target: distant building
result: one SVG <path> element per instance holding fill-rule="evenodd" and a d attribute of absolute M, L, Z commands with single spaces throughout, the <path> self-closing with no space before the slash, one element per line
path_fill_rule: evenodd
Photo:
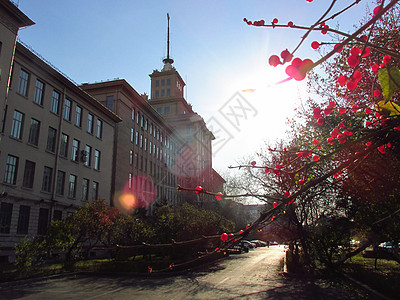
<path fill-rule="evenodd" d="M 58 72 L 21 44 L 15 42 L 18 27 L 34 24 L 7 0 L 0 0 L 0 30 L 1 64 L 2 76 L 0 80 L 1 127 L 0 148 L 0 261 L 8 261 L 13 252 L 14 245 L 27 235 L 45 235 L 50 221 L 61 219 L 86 202 L 98 198 L 111 199 L 112 191 L 112 163 L 114 155 L 114 133 L 116 124 L 121 121 L 119 117 Z M 10 81 L 7 74 L 11 74 Z"/>

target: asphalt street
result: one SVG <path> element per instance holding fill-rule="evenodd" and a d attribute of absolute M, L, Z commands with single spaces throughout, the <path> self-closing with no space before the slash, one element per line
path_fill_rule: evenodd
<path fill-rule="evenodd" d="M 8 283 L 0 284 L 0 299 L 80 299 L 84 300 L 95 299 L 297 299 L 354 299 L 342 291 L 328 285 L 324 286 L 306 278 L 288 278 L 282 275 L 281 262 L 285 254 L 283 246 L 272 246 L 272 247 L 257 248 L 247 253 L 233 255 L 207 266 L 173 276 L 169 275 L 145 276 L 124 276 L 113 274 L 98 274 L 94 275 L 82 274 L 74 274 Z"/>

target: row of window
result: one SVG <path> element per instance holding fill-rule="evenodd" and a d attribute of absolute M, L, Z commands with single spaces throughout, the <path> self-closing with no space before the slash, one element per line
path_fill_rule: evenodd
<path fill-rule="evenodd" d="M 71 159 L 76 162 L 82 160 L 86 166 L 91 166 L 92 160 L 92 147 L 88 145 L 80 152 L 80 141 L 76 139 L 73 139 L 72 144 L 72 154 Z M 14 113 L 11 131 L 11 137 L 21 140 L 23 135 L 24 114 L 16 110 L 15 109 Z M 38 146 L 41 125 L 41 121 L 31 118 L 29 126 L 29 130 L 28 143 L 33 145 Z M 46 150 L 50 152 L 54 153 L 56 149 L 57 135 L 57 129 L 49 126 L 47 138 Z M 63 133 L 61 134 L 60 151 L 60 156 L 67 158 L 70 138 L 67 134 Z M 94 151 L 94 169 L 99 170 L 100 168 L 100 151 L 96 149 Z M 102 124 L 99 122 L 99 131 L 101 131 Z"/>
<path fill-rule="evenodd" d="M 27 97 L 29 78 L 30 77 L 29 73 L 22 69 L 21 68 L 17 91 L 21 95 Z M 36 80 L 34 98 L 34 102 L 42 106 L 43 104 L 45 84 L 41 80 L 37 79 Z M 61 94 L 57 91 L 53 89 L 51 102 L 50 111 L 57 115 L 59 114 L 60 105 L 61 101 Z M 73 105 L 71 100 L 66 97 L 64 102 L 63 117 L 64 119 L 71 122 L 72 116 Z M 83 108 L 76 104 L 75 109 L 75 113 L 74 124 L 79 127 L 82 127 L 82 118 Z M 94 134 L 94 115 L 88 112 L 87 126 L 87 130 L 90 134 Z M 96 125 L 96 131 L 95 133 L 98 138 L 102 138 L 103 125 L 103 121 L 97 118 Z"/>
<path fill-rule="evenodd" d="M 17 179 L 19 164 L 19 157 L 12 155 L 8 155 L 7 158 L 4 179 L 4 183 L 15 185 L 17 183 Z M 22 186 L 26 188 L 33 188 L 35 177 L 36 163 L 27 159 L 25 162 Z M 52 188 L 53 168 L 44 165 L 41 192 L 52 193 Z M 64 196 L 65 192 L 66 173 L 61 170 L 57 170 L 56 185 L 55 189 L 56 195 Z M 77 176 L 71 173 L 68 178 L 68 185 L 67 196 L 70 198 L 76 198 L 77 182 Z M 90 183 L 89 179 L 83 178 L 82 181 L 82 191 L 81 200 L 89 200 L 89 193 Z M 99 182 L 92 181 L 92 199 L 97 199 L 98 197 Z"/>
<path fill-rule="evenodd" d="M 174 145 L 173 144 L 168 137 L 168 136 L 164 135 L 158 127 L 152 123 L 148 127 L 149 121 L 142 113 L 142 116 L 138 110 L 135 114 L 135 109 L 133 106 L 131 117 L 132 121 L 136 121 L 137 125 L 138 125 L 146 131 L 149 130 L 149 134 L 151 135 L 166 146 L 168 148 L 173 149 Z M 131 128 L 131 142 L 133 142 L 133 136 L 134 130 L 135 129 Z M 138 135 L 138 133 L 135 134 Z"/>
<path fill-rule="evenodd" d="M 11 203 L 2 202 L 0 208 L 0 234 L 9 234 L 11 226 L 13 209 L 13 204 Z M 29 228 L 31 211 L 31 207 L 26 205 L 20 205 L 19 208 L 17 226 L 17 234 L 28 234 Z M 37 231 L 37 235 L 46 235 L 49 223 L 49 218 L 50 210 L 47 208 L 40 208 L 39 211 Z M 53 215 L 53 220 L 62 220 L 62 210 L 54 210 Z"/>

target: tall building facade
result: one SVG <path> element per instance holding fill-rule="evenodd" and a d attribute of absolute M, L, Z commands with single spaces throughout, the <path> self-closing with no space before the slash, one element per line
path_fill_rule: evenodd
<path fill-rule="evenodd" d="M 0 0 L 1 7 L 0 44 L 5 51 L 1 51 L 1 67 L 5 75 L 1 77 L 1 93 L 0 97 L 2 122 L 0 139 L 0 261 L 12 260 L 13 246 L 27 235 L 45 235 L 49 224 L 53 220 L 58 220 L 73 212 L 76 208 L 93 199 L 103 198 L 109 201 L 112 195 L 112 170 L 114 135 L 116 124 L 121 121 L 119 117 L 73 83 L 20 43 L 15 43 L 15 34 L 2 34 L 10 30 L 10 25 L 3 23 L 6 6 L 10 15 L 7 20 L 20 17 L 22 13 L 7 0 Z M 7 74 L 8 65 L 11 69 L 9 81 Z M 28 20 L 17 24 L 32 24 Z"/>
<path fill-rule="evenodd" d="M 164 66 L 161 71 L 155 70 L 150 74 L 151 82 L 151 97 L 148 102 L 184 140 L 185 144 L 181 151 L 181 158 L 185 163 L 184 174 L 185 179 L 182 184 L 189 187 L 200 186 L 209 191 L 213 191 L 212 187 L 211 174 L 213 173 L 212 164 L 212 142 L 215 138 L 213 134 L 207 127 L 202 117 L 194 111 L 192 105 L 187 102 L 184 97 L 184 91 L 185 83 L 178 72 L 172 65 L 173 60 L 167 57 L 164 61 Z"/>
<path fill-rule="evenodd" d="M 113 171 L 115 184 L 114 204 L 118 206 L 119 198 L 125 193 L 130 193 L 134 195 L 137 201 L 136 207 L 148 207 L 148 213 L 152 213 L 155 203 L 174 205 L 180 203 L 180 194 L 176 188 L 180 181 L 180 176 L 182 168 L 182 161 L 177 160 L 179 152 L 183 145 L 184 141 L 176 132 L 154 109 L 147 101 L 147 95 L 139 95 L 134 88 L 123 79 L 91 84 L 84 84 L 80 87 L 122 118 L 122 122 L 116 126 L 116 140 L 114 162 L 115 170 Z"/>

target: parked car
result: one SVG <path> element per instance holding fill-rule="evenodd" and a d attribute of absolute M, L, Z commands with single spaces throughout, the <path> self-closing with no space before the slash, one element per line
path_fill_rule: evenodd
<path fill-rule="evenodd" d="M 263 241 L 259 240 L 253 240 L 250 242 L 256 244 L 257 247 L 263 247 L 267 246 L 267 243 Z"/>
<path fill-rule="evenodd" d="M 248 249 L 252 249 L 256 248 L 256 245 L 246 240 L 242 240 L 237 243 L 241 246 L 247 247 Z"/>

